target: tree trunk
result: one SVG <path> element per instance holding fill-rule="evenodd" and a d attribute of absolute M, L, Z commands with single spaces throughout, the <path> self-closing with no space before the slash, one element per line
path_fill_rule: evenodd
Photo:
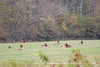
<path fill-rule="evenodd" d="M 83 0 L 81 0 L 80 7 L 80 15 L 82 18 L 82 8 Z"/>
<path fill-rule="evenodd" d="M 95 5 L 95 0 L 91 0 L 91 16 L 94 17 L 94 13 Z"/>

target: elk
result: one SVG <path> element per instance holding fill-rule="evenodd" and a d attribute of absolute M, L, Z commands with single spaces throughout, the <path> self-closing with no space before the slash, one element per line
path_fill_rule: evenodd
<path fill-rule="evenodd" d="M 58 42 L 51 45 L 59 45 L 59 41 L 56 41 Z"/>
<path fill-rule="evenodd" d="M 23 50 L 24 48 L 23 49 L 23 45 L 23 44 L 19 46 L 21 47 L 17 49 L 19 50 Z"/>
<path fill-rule="evenodd" d="M 11 47 L 10 46 L 7 48 L 8 51 Z"/>
<path fill-rule="evenodd" d="M 63 48 L 72 47 L 72 45 L 68 45 L 67 42 L 64 46 L 60 46 Z"/>
<path fill-rule="evenodd" d="M 83 44 L 83 41 L 82 41 L 78 44 L 81 45 Z"/>
<path fill-rule="evenodd" d="M 72 47 L 70 44 L 69 46 L 66 42 L 65 47 Z"/>
<path fill-rule="evenodd" d="M 23 45 L 26 45 L 26 41 L 24 39 L 23 41 Z"/>
<path fill-rule="evenodd" d="M 40 46 L 44 47 L 43 46 L 47 47 L 51 47 L 49 46 L 45 43 L 45 44 Z"/>

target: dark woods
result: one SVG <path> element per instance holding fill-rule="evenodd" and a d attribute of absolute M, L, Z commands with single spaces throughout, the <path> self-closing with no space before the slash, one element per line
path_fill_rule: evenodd
<path fill-rule="evenodd" d="M 76 39 L 100 39 L 100 4 L 100 0 L 8 0 L 0 0 L 0 42 L 16 42 L 24 40 L 27 41 L 44 41 L 59 40 Z"/>

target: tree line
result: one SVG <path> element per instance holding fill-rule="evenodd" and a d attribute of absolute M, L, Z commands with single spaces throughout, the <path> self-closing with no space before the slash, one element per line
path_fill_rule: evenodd
<path fill-rule="evenodd" d="M 44 41 L 57 40 L 74 39 L 100 39 L 100 9 L 99 5 L 100 1 L 98 0 L 4 0 L 0 0 L 0 42 L 17 41 L 27 40 L 32 41 Z"/>

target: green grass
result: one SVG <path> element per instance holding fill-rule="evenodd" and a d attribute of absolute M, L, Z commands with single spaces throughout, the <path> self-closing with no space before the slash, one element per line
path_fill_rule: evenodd
<path fill-rule="evenodd" d="M 41 63 L 41 60 L 39 56 L 38 57 L 39 51 L 41 51 L 45 54 L 50 58 L 50 63 L 57 62 L 68 62 L 68 61 L 72 55 L 72 50 L 75 49 L 80 49 L 81 53 L 84 55 L 88 56 L 87 59 L 92 62 L 93 62 L 95 61 L 94 56 L 100 56 L 100 40 L 84 40 L 83 39 L 84 43 L 83 45 L 78 45 L 81 40 L 67 40 L 65 41 L 60 41 L 60 44 L 55 46 L 51 45 L 54 43 L 56 43 L 56 41 L 40 42 L 32 42 L 28 43 L 25 45 L 24 46 L 24 50 L 18 50 L 19 47 L 21 43 L 0 43 L 0 63 L 5 61 L 9 59 L 13 59 L 17 61 L 20 60 L 24 61 L 25 60 L 32 60 L 32 59 L 37 63 Z M 60 48 L 60 46 L 62 46 L 66 43 L 67 43 L 73 46 L 72 48 Z M 47 44 L 52 47 L 49 48 L 45 47 L 41 47 L 41 45 L 45 44 L 43 43 L 47 43 Z M 6 50 L 6 48 L 10 45 L 12 48 L 10 50 Z"/>

